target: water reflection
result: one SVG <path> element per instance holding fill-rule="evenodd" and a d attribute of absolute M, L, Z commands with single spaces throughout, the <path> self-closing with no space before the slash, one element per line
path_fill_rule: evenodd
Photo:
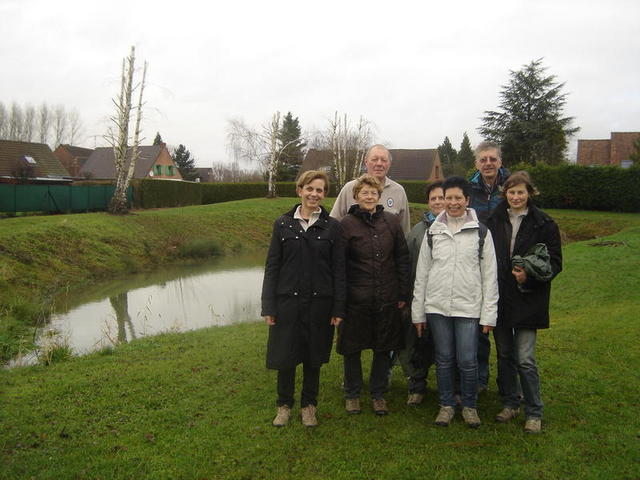
<path fill-rule="evenodd" d="M 133 275 L 86 290 L 67 294 L 58 298 L 56 304 L 60 312 L 52 315 L 47 329 L 54 329 L 65 339 L 76 354 L 80 354 L 140 337 L 170 331 L 183 331 L 212 326 L 260 320 L 260 292 L 262 280 L 264 255 L 247 257 L 224 258 L 213 264 L 179 267 L 152 273 Z"/>

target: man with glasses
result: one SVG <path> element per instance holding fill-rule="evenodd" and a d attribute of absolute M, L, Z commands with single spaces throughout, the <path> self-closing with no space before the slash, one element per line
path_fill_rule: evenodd
<path fill-rule="evenodd" d="M 469 180 L 472 187 L 472 192 L 469 206 L 474 209 L 480 222 L 485 223 L 491 213 L 502 199 L 501 187 L 509 176 L 509 172 L 502 167 L 501 148 L 497 143 L 489 141 L 483 141 L 475 148 L 475 166 L 477 170 Z M 490 337 L 479 329 L 478 358 L 479 392 L 486 391 L 488 387 L 489 375 Z"/>
<path fill-rule="evenodd" d="M 472 186 L 472 192 L 470 205 L 476 212 L 479 220 L 484 224 L 490 214 L 502 199 L 501 192 L 501 187 L 509 175 L 508 171 L 502 167 L 501 152 L 500 146 L 496 143 L 489 141 L 483 141 L 475 148 L 475 166 L 477 170 L 469 180 Z"/>

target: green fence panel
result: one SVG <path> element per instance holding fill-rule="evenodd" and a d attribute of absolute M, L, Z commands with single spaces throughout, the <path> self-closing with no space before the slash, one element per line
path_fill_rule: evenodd
<path fill-rule="evenodd" d="M 0 212 L 6 212 L 15 213 L 16 191 L 15 185 L 0 184 Z"/>
<path fill-rule="evenodd" d="M 48 212 L 67 212 L 71 211 L 71 200 L 73 187 L 62 185 L 51 185 L 49 188 L 49 205 Z"/>
<path fill-rule="evenodd" d="M 77 212 L 93 210 L 106 210 L 116 188 L 112 185 L 85 185 L 81 186 L 61 185 L 26 185 L 0 184 L 0 212 L 10 213 L 14 214 L 18 212 L 47 212 L 51 213 L 68 212 Z M 130 186 L 127 193 L 128 203 L 132 205 L 133 190 Z"/>
<path fill-rule="evenodd" d="M 16 197 L 16 212 L 27 212 L 40 211 L 45 212 L 49 211 L 49 185 L 16 185 L 17 192 Z"/>

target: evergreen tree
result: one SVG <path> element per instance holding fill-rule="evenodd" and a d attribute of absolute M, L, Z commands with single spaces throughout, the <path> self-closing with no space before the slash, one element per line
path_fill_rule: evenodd
<path fill-rule="evenodd" d="M 465 173 L 469 170 L 474 167 L 475 161 L 475 156 L 468 136 L 465 131 L 461 144 L 460 149 L 458 153 L 458 162 L 460 166 Z"/>
<path fill-rule="evenodd" d="M 639 135 L 634 142 L 634 149 L 632 153 L 630 154 L 629 159 L 633 161 L 635 166 L 640 166 L 640 135 Z"/>
<path fill-rule="evenodd" d="M 195 165 L 195 159 L 191 156 L 190 151 L 186 149 L 185 145 L 180 144 L 178 147 L 173 150 L 172 156 L 173 160 L 177 166 L 184 180 L 194 180 L 196 176 Z"/>
<path fill-rule="evenodd" d="M 276 173 L 276 179 L 279 181 L 294 181 L 298 174 L 303 158 L 303 148 L 307 145 L 301 138 L 301 129 L 299 123 L 298 117 L 293 117 L 290 111 L 283 119 L 281 127 L 278 133 L 278 141 L 281 149 L 280 159 Z"/>
<path fill-rule="evenodd" d="M 159 132 L 157 132 L 153 142 L 154 147 L 155 146 L 160 145 L 163 143 L 164 143 L 161 136 Z"/>
<path fill-rule="evenodd" d="M 447 135 L 442 144 L 437 147 L 439 154 L 443 170 L 444 175 L 448 176 L 452 175 L 453 169 L 457 159 L 457 152 L 453 147 Z"/>
<path fill-rule="evenodd" d="M 499 111 L 485 111 L 485 115 L 482 119 L 483 124 L 478 130 L 488 140 L 495 141 L 501 145 L 503 162 L 508 165 L 524 162 L 534 165 L 539 162 L 555 165 L 564 162 L 569 137 L 575 134 L 580 128 L 572 127 L 573 117 L 563 117 L 563 110 L 566 103 L 567 93 L 561 93 L 565 83 L 557 83 L 555 75 L 545 75 L 546 69 L 542 65 L 542 59 L 538 59 L 516 71 L 510 71 L 510 80 L 508 85 L 501 87 Z"/>

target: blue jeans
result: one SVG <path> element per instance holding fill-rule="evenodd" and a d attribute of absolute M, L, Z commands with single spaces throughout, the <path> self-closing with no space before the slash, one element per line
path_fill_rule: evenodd
<path fill-rule="evenodd" d="M 434 343 L 437 382 L 441 406 L 456 406 L 454 395 L 456 388 L 456 367 L 460 373 L 461 402 L 463 407 L 476 408 L 478 384 L 478 368 L 477 361 L 478 339 L 478 318 L 448 317 L 438 314 L 427 314 L 427 323 L 432 331 Z"/>
<path fill-rule="evenodd" d="M 498 363 L 498 376 L 497 380 L 502 398 L 503 406 L 515 409 L 519 408 L 520 400 L 518 388 L 518 376 L 524 399 L 526 417 L 533 417 L 542 418 L 543 406 L 540 391 L 540 382 L 535 357 L 535 350 L 537 330 L 520 328 L 513 329 L 497 327 L 494 331 L 494 337 L 497 351 Z"/>

